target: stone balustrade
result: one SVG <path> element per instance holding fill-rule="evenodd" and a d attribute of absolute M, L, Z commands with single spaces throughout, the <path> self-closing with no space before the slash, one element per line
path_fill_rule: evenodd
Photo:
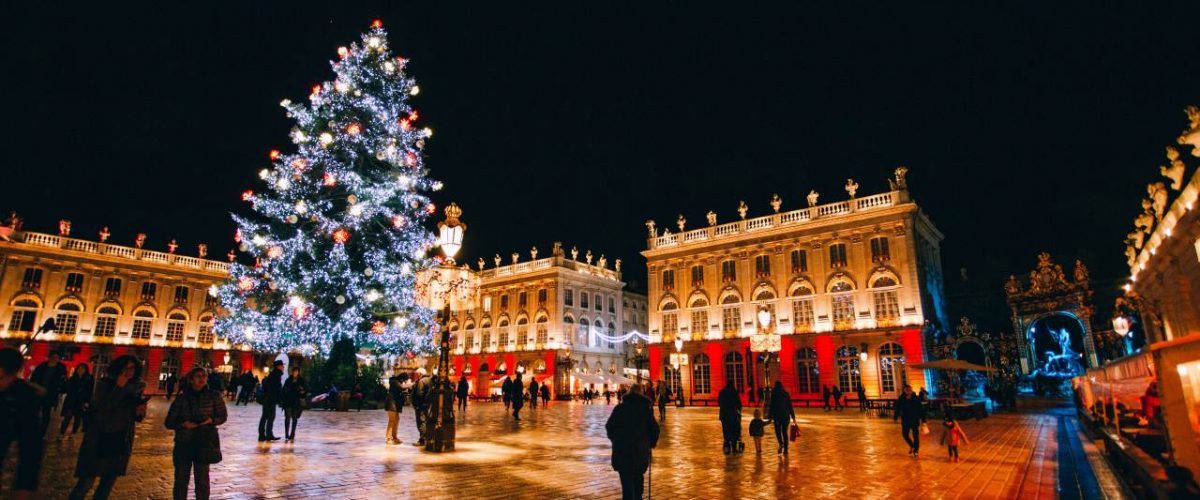
<path fill-rule="evenodd" d="M 174 254 L 71 238 L 51 234 L 31 232 L 18 232 L 16 240 L 29 245 L 57 248 L 91 254 L 110 256 L 133 260 L 140 260 L 201 270 L 228 273 L 230 263 Z"/>

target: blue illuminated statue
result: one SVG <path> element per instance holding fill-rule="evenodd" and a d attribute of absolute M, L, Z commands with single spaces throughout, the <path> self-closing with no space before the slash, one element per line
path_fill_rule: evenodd
<path fill-rule="evenodd" d="M 1070 378 L 1082 374 L 1083 370 L 1079 360 L 1081 356 L 1071 348 L 1070 332 L 1063 328 L 1057 330 L 1049 329 L 1050 336 L 1059 344 L 1061 352 L 1046 351 L 1046 360 L 1044 364 L 1038 371 L 1042 375 L 1054 377 Z"/>

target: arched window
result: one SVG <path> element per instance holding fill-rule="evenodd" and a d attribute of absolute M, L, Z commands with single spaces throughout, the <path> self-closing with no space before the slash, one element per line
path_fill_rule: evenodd
<path fill-rule="evenodd" d="M 212 344 L 214 341 L 214 336 L 212 330 L 213 320 L 213 316 L 202 316 L 199 321 L 198 334 L 198 342 L 202 344 Z"/>
<path fill-rule="evenodd" d="M 498 341 L 497 350 L 505 350 L 509 349 L 509 333 L 507 329 L 509 322 L 506 317 L 502 317 L 499 321 L 498 326 Z"/>
<path fill-rule="evenodd" d="M 9 330 L 19 332 L 35 332 L 37 316 L 37 310 L 41 306 L 35 301 L 28 298 L 17 300 L 12 304 L 13 308 L 9 324 Z"/>
<path fill-rule="evenodd" d="M 490 369 L 490 367 L 488 363 L 485 362 L 480 365 L 479 369 L 480 373 L 488 373 Z"/>
<path fill-rule="evenodd" d="M 708 312 L 706 308 L 709 305 L 706 297 L 697 295 L 690 302 L 689 307 L 692 309 L 690 313 L 690 332 L 695 340 L 701 339 L 708 330 Z"/>
<path fill-rule="evenodd" d="M 859 352 L 858 347 L 851 345 L 844 345 L 839 347 L 836 351 L 838 371 L 838 379 L 839 385 L 844 393 L 851 394 L 856 392 L 861 385 L 861 378 Z"/>
<path fill-rule="evenodd" d="M 183 314 L 177 313 L 173 313 L 168 316 L 166 339 L 169 342 L 182 342 L 185 322 L 186 318 Z"/>
<path fill-rule="evenodd" d="M 594 347 L 599 346 L 599 335 L 604 334 L 603 324 L 600 319 L 595 319 L 593 325 L 594 329 L 593 334 L 589 340 L 589 346 Z"/>
<path fill-rule="evenodd" d="M 681 384 L 681 368 L 672 366 L 669 353 L 668 355 L 664 355 L 662 364 L 664 379 L 671 392 L 672 396 L 674 397 L 680 394 L 682 389 Z"/>
<path fill-rule="evenodd" d="M 79 304 L 72 302 L 63 302 L 58 305 L 58 312 L 55 319 L 56 333 L 63 335 L 73 335 L 77 334 L 79 313 L 82 309 Z"/>
<path fill-rule="evenodd" d="M 103 306 L 98 309 L 93 335 L 97 337 L 114 337 L 116 329 L 117 317 L 120 313 L 115 307 L 107 306 Z"/>
<path fill-rule="evenodd" d="M 767 289 L 763 289 L 758 292 L 755 297 L 754 301 L 767 301 L 775 299 L 775 295 L 772 291 Z"/>
<path fill-rule="evenodd" d="M 898 294 L 896 289 L 897 283 L 893 278 L 887 276 L 883 276 L 876 279 L 872 282 L 875 319 L 883 326 L 891 326 L 900 318 L 900 310 L 898 302 Z"/>
<path fill-rule="evenodd" d="M 744 363 L 743 356 L 738 351 L 731 351 L 725 355 L 724 362 L 724 366 L 727 383 L 732 384 L 736 390 L 740 393 L 745 390 L 745 382 Z"/>
<path fill-rule="evenodd" d="M 507 374 L 507 366 L 506 362 L 502 361 L 501 361 L 494 372 L 496 374 Z"/>
<path fill-rule="evenodd" d="M 890 341 L 880 346 L 878 358 L 880 374 L 880 391 L 885 394 L 898 392 L 906 382 L 904 351 L 901 345 Z"/>
<path fill-rule="evenodd" d="M 547 328 L 548 317 L 544 315 L 540 315 L 536 320 L 536 343 L 540 345 L 545 345 L 548 341 L 548 326 Z"/>
<path fill-rule="evenodd" d="M 816 351 L 812 348 L 797 348 L 795 355 L 797 368 L 798 384 L 798 390 L 802 393 L 820 393 L 821 391 L 819 376 L 819 369 Z"/>
<path fill-rule="evenodd" d="M 590 324 L 588 319 L 585 317 L 580 317 L 578 325 L 577 339 L 576 342 L 581 345 L 587 345 L 589 337 Z"/>
<path fill-rule="evenodd" d="M 135 312 L 132 330 L 132 338 L 137 339 L 148 340 L 151 334 L 153 319 L 155 316 L 153 312 L 147 309 L 143 309 Z"/>
<path fill-rule="evenodd" d="M 692 362 L 692 394 L 708 394 L 712 392 L 711 385 L 711 371 L 709 358 L 706 354 L 700 353 L 694 356 Z"/>
<path fill-rule="evenodd" d="M 848 281 L 843 279 L 839 279 L 830 285 L 829 289 L 830 295 L 832 318 L 835 329 L 840 330 L 853 328 L 855 320 L 855 310 L 853 294 L 851 293 L 854 289 L 853 285 Z"/>
<path fill-rule="evenodd" d="M 563 318 L 563 322 L 566 324 L 574 324 L 574 319 L 569 315 L 565 315 Z"/>
<path fill-rule="evenodd" d="M 526 349 L 529 341 L 528 330 L 528 318 L 524 316 L 519 316 L 517 320 L 517 349 Z"/>
<path fill-rule="evenodd" d="M 661 311 L 672 311 L 678 309 L 677 303 L 672 300 L 667 300 L 669 301 L 664 302 L 661 307 Z"/>

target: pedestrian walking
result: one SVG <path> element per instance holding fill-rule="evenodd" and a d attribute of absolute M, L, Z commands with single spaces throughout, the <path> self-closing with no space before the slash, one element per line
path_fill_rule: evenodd
<path fill-rule="evenodd" d="M 530 397 L 531 409 L 537 409 L 538 405 L 537 402 L 539 394 L 539 385 L 535 377 L 534 379 L 531 380 L 528 391 Z"/>
<path fill-rule="evenodd" d="M 98 479 L 93 499 L 106 499 L 110 494 L 118 477 L 126 474 L 132 453 L 135 434 L 135 424 L 145 418 L 148 396 L 144 396 L 145 386 L 142 376 L 142 361 L 131 355 L 122 355 L 108 365 L 105 378 L 97 382 L 84 438 L 78 453 L 75 474 L 77 480 L 68 498 L 72 500 L 82 500 Z"/>
<path fill-rule="evenodd" d="M 227 411 L 221 392 L 208 387 L 209 378 L 204 368 L 197 367 L 190 370 L 181 385 L 179 395 L 169 408 L 164 424 L 167 428 L 175 431 L 172 459 L 174 470 L 173 499 L 186 500 L 191 476 L 195 479 L 194 491 L 196 500 L 208 500 L 210 492 L 209 468 L 211 464 L 220 462 L 222 458 L 218 427 L 227 421 Z"/>
<path fill-rule="evenodd" d="M 925 421 L 925 414 L 923 405 L 920 399 L 912 390 L 911 386 L 905 385 L 902 393 L 895 403 L 895 412 L 894 421 L 899 420 L 901 424 L 903 438 L 910 447 L 909 455 L 919 457 L 921 426 Z"/>
<path fill-rule="evenodd" d="M 541 392 L 543 408 L 548 408 L 548 403 L 550 399 L 551 394 L 549 384 L 544 382 L 541 386 Z"/>
<path fill-rule="evenodd" d="M 501 388 L 502 396 L 505 407 L 506 412 L 510 407 L 512 399 L 513 385 L 511 377 L 506 376 L 503 383 Z"/>
<path fill-rule="evenodd" d="M 857 388 L 858 404 L 861 412 L 867 411 L 867 397 L 865 387 L 861 385 Z"/>
<path fill-rule="evenodd" d="M 168 401 L 175 395 L 175 390 L 177 382 L 177 379 L 174 373 L 170 373 L 164 382 L 166 389 L 166 394 L 165 396 Z"/>
<path fill-rule="evenodd" d="M 928 393 L 925 387 L 922 387 L 919 392 L 918 395 L 919 399 L 923 402 L 926 402 L 928 399 Z"/>
<path fill-rule="evenodd" d="M 948 448 L 949 458 L 951 462 L 956 463 L 960 462 L 959 455 L 959 442 L 969 444 L 966 434 L 959 423 L 957 422 L 952 414 L 948 414 L 945 418 L 943 424 L 943 434 L 941 440 Z"/>
<path fill-rule="evenodd" d="M 425 446 L 427 435 L 427 418 L 426 411 L 428 410 L 433 382 L 432 377 L 425 377 L 426 371 L 424 368 L 419 368 L 413 375 L 415 379 L 410 397 L 414 410 L 415 418 L 419 439 L 413 446 Z"/>
<path fill-rule="evenodd" d="M 829 385 L 822 385 L 822 392 L 824 405 L 823 407 L 824 411 L 831 411 L 831 406 L 830 399 L 832 394 Z"/>
<path fill-rule="evenodd" d="M 524 388 L 522 380 L 522 374 L 517 373 L 512 385 L 512 391 L 513 399 L 512 404 L 514 420 L 516 421 L 520 421 L 519 413 L 524 404 Z"/>
<path fill-rule="evenodd" d="M 59 438 L 64 439 L 67 435 L 68 428 L 70 427 L 72 436 L 79 431 L 84 422 L 86 413 L 89 407 L 94 387 L 94 379 L 87 364 L 79 363 L 75 367 L 71 376 L 64 385 L 65 396 L 62 408 Z"/>
<path fill-rule="evenodd" d="M 214 370 L 207 373 L 207 386 L 210 390 L 215 391 L 220 394 L 224 394 L 224 379 L 221 373 Z"/>
<path fill-rule="evenodd" d="M 651 462 L 651 449 L 656 446 L 659 436 L 659 427 L 654 417 L 650 399 L 641 394 L 642 390 L 640 386 L 633 386 L 629 392 L 614 409 L 606 423 L 606 433 L 612 444 L 612 467 L 619 474 L 623 500 L 642 499 L 644 489 L 644 476 Z"/>
<path fill-rule="evenodd" d="M 307 385 L 298 366 L 292 366 L 289 371 L 289 376 L 281 391 L 281 406 L 284 412 L 285 420 L 285 440 L 294 442 L 298 420 L 306 406 L 307 398 Z"/>
<path fill-rule="evenodd" d="M 613 397 L 612 391 L 605 391 L 604 395 L 606 400 L 606 405 L 611 405 L 612 395 Z"/>
<path fill-rule="evenodd" d="M 250 370 L 248 370 L 239 377 L 239 390 L 235 404 L 249 404 L 249 400 L 257 385 L 257 380 Z"/>
<path fill-rule="evenodd" d="M 729 454 L 739 451 L 741 441 L 740 426 L 742 405 L 737 391 L 732 384 L 727 382 L 725 387 L 718 393 L 719 419 L 722 425 L 723 437 L 723 452 Z"/>
<path fill-rule="evenodd" d="M 458 399 L 458 410 L 462 412 L 466 412 L 467 400 L 469 396 L 469 385 L 465 376 L 460 376 L 456 391 L 456 395 Z"/>
<path fill-rule="evenodd" d="M 665 411 L 667 404 L 671 401 L 672 393 L 669 387 L 660 379 L 656 392 L 655 390 L 659 413 L 659 419 L 665 421 Z"/>
<path fill-rule="evenodd" d="M 844 408 L 842 400 L 843 392 L 840 386 L 834 385 L 831 390 L 833 398 L 834 406 L 835 411 L 842 411 Z"/>
<path fill-rule="evenodd" d="M 770 396 L 770 404 L 768 413 L 773 425 L 776 440 L 779 446 L 778 454 L 788 455 L 789 449 L 788 429 L 790 424 L 796 419 L 790 395 L 784 388 L 781 381 L 776 381 Z"/>
<path fill-rule="evenodd" d="M 61 362 L 61 355 L 56 351 L 51 351 L 48 356 L 47 360 L 41 363 L 34 368 L 30 381 L 42 388 L 44 392 L 42 401 L 41 418 L 41 427 L 39 437 L 44 437 L 50 422 L 53 411 L 57 408 L 63 385 L 67 377 L 67 369 Z"/>
<path fill-rule="evenodd" d="M 20 352 L 11 348 L 2 348 L 0 352 L 0 464 L 4 464 L 8 449 L 14 441 L 19 448 L 16 463 L 16 473 L 10 490 L 6 495 L 3 486 L 0 482 L 0 497 L 16 499 L 35 498 L 43 455 L 43 442 L 38 433 L 41 429 L 40 414 L 43 397 L 41 388 L 19 378 L 24 359 Z"/>
<path fill-rule="evenodd" d="M 754 411 L 754 416 L 749 425 L 749 435 L 753 438 L 755 446 L 756 454 L 761 455 L 762 451 L 761 446 L 762 439 L 765 433 L 765 423 L 762 418 L 762 410 L 756 408 Z"/>
<path fill-rule="evenodd" d="M 399 421 L 399 417 L 406 403 L 404 384 L 408 381 L 409 377 L 407 374 L 397 373 L 388 379 L 388 387 L 385 400 L 385 410 L 388 415 L 388 422 L 385 434 L 387 444 L 398 444 L 401 442 L 397 435 L 397 430 Z M 393 371 L 398 371 L 400 367 L 395 367 Z"/>
<path fill-rule="evenodd" d="M 262 406 L 262 411 L 258 428 L 258 442 L 278 441 L 280 438 L 274 435 L 273 428 L 276 415 L 276 408 L 280 402 L 282 389 L 283 361 L 278 359 L 273 362 L 270 374 L 262 380 L 262 395 L 259 401 Z"/>

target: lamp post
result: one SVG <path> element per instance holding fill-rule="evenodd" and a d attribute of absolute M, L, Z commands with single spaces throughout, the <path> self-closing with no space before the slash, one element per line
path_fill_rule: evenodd
<path fill-rule="evenodd" d="M 642 372 L 641 367 L 643 359 L 642 353 L 644 348 L 643 342 L 640 338 L 634 341 L 634 345 L 636 353 L 635 360 L 635 368 L 637 372 L 637 381 L 639 385 L 642 385 Z"/>
<path fill-rule="evenodd" d="M 773 313 L 765 305 L 761 305 L 756 315 L 760 329 L 760 333 L 751 336 L 751 351 L 755 353 L 765 353 L 763 367 L 764 379 L 762 405 L 768 408 L 770 393 L 770 362 L 773 355 L 781 350 L 781 340 L 779 336 L 773 333 L 772 328 Z"/>
<path fill-rule="evenodd" d="M 674 340 L 675 352 L 671 356 L 671 365 L 674 371 L 674 379 L 679 386 L 671 388 L 675 391 L 678 406 L 682 407 L 683 403 L 683 397 L 682 393 L 683 389 L 681 366 L 682 367 L 687 365 L 687 357 L 682 353 L 682 349 L 684 342 L 677 334 Z"/>
<path fill-rule="evenodd" d="M 438 237 L 436 242 L 443 254 L 444 260 L 440 265 L 421 271 L 417 285 L 418 298 L 425 307 L 440 311 L 439 326 L 440 334 L 439 349 L 440 353 L 436 372 L 438 379 L 431 389 L 431 396 L 427 413 L 426 451 L 453 451 L 455 447 L 454 389 L 449 379 L 450 337 L 449 326 L 455 307 L 460 304 L 472 304 L 478 291 L 478 277 L 467 267 L 455 267 L 453 258 L 461 248 L 466 225 L 459 221 L 462 211 L 456 203 L 450 203 L 445 210 L 446 219 L 438 223 Z"/>

